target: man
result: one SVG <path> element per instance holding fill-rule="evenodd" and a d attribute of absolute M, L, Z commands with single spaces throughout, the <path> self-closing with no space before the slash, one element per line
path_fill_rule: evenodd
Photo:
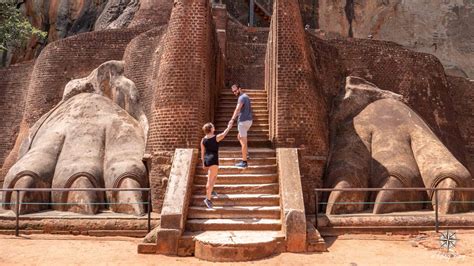
<path fill-rule="evenodd" d="M 248 140 L 247 133 L 251 126 L 253 121 L 252 114 L 251 102 L 249 96 L 243 92 L 239 84 L 234 84 L 231 88 L 234 95 L 238 97 L 238 102 L 236 108 L 234 112 L 231 121 L 228 123 L 234 123 L 236 118 L 238 117 L 238 138 L 241 145 L 242 155 L 242 161 L 235 165 L 238 167 L 241 168 L 246 168 L 248 165 L 247 161 L 248 153 Z"/>

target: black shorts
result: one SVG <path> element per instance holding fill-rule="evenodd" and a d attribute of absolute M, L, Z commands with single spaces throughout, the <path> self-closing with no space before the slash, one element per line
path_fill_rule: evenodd
<path fill-rule="evenodd" d="M 215 165 L 219 165 L 219 161 L 218 154 L 214 153 L 208 153 L 210 154 L 205 154 L 204 160 L 204 164 L 207 168 L 208 167 Z"/>

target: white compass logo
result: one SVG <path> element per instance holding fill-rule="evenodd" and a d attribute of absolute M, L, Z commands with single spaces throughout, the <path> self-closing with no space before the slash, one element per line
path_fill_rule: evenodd
<path fill-rule="evenodd" d="M 455 232 L 449 232 L 449 230 L 448 229 L 445 233 L 441 233 L 440 239 L 440 243 L 442 248 L 447 248 L 448 253 L 450 250 L 450 248 L 454 248 L 456 244 L 457 241 L 456 234 Z"/>

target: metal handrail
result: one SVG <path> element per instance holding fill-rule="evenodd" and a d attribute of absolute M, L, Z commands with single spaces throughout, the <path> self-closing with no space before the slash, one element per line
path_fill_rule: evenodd
<path fill-rule="evenodd" d="M 458 188 L 318 188 L 314 189 L 315 199 L 315 228 L 318 229 L 318 222 L 319 204 L 324 204 L 319 202 L 319 197 L 318 192 L 331 192 L 335 191 L 358 192 L 366 192 L 389 191 L 429 191 L 434 192 L 435 204 L 435 229 L 437 233 L 439 230 L 439 207 L 438 191 L 474 191 L 474 188 L 465 188 L 462 187 Z M 405 201 L 403 202 L 382 202 L 380 203 L 390 204 L 413 203 L 419 203 L 419 201 Z M 360 202 L 349 202 L 345 204 L 360 204 Z M 464 202 L 471 202 L 469 201 L 456 201 L 457 203 Z M 375 202 L 363 202 L 366 203 L 375 204 Z M 427 203 L 432 201 L 426 201 Z M 329 202 L 324 202 L 327 204 Z"/>
<path fill-rule="evenodd" d="M 43 204 L 47 205 L 58 204 L 68 204 L 66 203 L 43 203 L 45 202 L 37 203 L 34 202 L 22 203 L 19 202 L 19 193 L 23 191 L 30 192 L 59 192 L 82 191 L 103 191 L 105 192 L 110 191 L 114 192 L 119 191 L 144 191 L 148 192 L 146 202 L 128 203 L 129 204 L 147 204 L 147 229 L 149 233 L 151 230 L 151 188 L 0 188 L 0 191 L 7 192 L 16 192 L 16 203 L 10 203 L 11 205 L 15 204 L 15 213 L 16 221 L 15 232 L 15 236 L 19 237 L 19 224 L 20 216 L 19 207 L 20 205 L 37 204 Z M 113 203 L 108 203 L 104 202 L 99 204 L 115 204 Z M 74 203 L 77 204 L 82 204 L 80 203 Z"/>

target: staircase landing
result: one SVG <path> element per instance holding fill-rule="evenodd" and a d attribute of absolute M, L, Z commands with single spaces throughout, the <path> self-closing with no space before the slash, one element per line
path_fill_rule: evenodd
<path fill-rule="evenodd" d="M 271 256 L 277 251 L 281 252 L 284 247 L 284 236 L 275 231 L 209 231 L 200 233 L 195 236 L 196 243 L 195 246 L 195 256 L 204 260 L 224 262 L 231 262 L 255 260 Z"/>

